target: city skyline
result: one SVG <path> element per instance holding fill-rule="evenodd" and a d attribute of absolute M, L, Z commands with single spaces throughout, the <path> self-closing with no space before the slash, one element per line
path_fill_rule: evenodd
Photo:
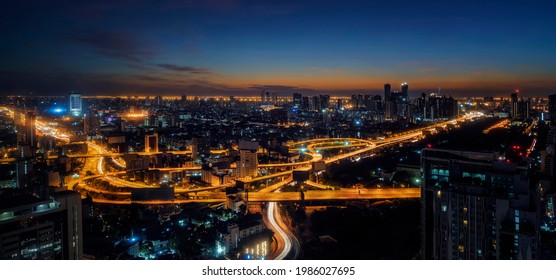
<path fill-rule="evenodd" d="M 411 97 L 423 92 L 433 92 L 441 88 L 441 93 L 454 96 L 506 96 L 518 87 L 525 96 L 548 96 L 556 87 L 556 83 L 551 79 L 556 73 L 552 66 L 556 61 L 554 31 L 549 28 L 556 23 L 550 12 L 556 4 L 548 2 L 532 4 L 513 1 L 480 3 L 427 1 L 418 3 L 392 1 L 375 3 L 353 2 L 346 4 L 315 2 L 196 1 L 153 3 L 146 1 L 133 2 L 68 4 L 58 3 L 10 3 L 2 13 L 1 34 L 6 40 L 0 55 L 0 95 L 62 95 L 73 90 L 89 95 L 122 95 L 255 96 L 266 90 L 289 96 L 293 93 L 342 95 L 380 93 L 385 82 L 392 84 L 392 90 L 401 90 L 401 82 L 408 82 Z"/>
<path fill-rule="evenodd" d="M 502 100 L 488 97 L 468 101 L 432 94 L 410 99 L 405 83 L 400 93 L 386 83 L 383 95 L 353 95 L 349 98 L 332 98 L 328 95 L 305 96 L 299 93 L 287 98 L 278 98 L 276 93 L 264 92 L 259 97 L 200 98 L 183 95 L 179 98 L 83 98 L 75 92 L 59 98 L 7 97 L 0 102 L 2 169 L 0 179 L 0 259 L 212 259 L 318 260 L 326 259 L 554 259 L 556 223 L 554 216 L 554 119 L 556 115 L 556 94 L 543 98 L 521 99 L 516 92 Z M 51 217 L 68 227 L 52 226 Z M 61 195 L 68 196 L 66 207 Z"/>

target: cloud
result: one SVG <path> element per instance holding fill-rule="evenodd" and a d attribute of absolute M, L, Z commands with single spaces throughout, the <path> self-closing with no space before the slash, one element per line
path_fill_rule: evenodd
<path fill-rule="evenodd" d="M 72 32 L 68 37 L 69 40 L 74 42 L 91 48 L 98 54 L 103 56 L 137 62 L 143 61 L 148 58 L 152 57 L 155 53 L 151 48 L 142 42 L 131 32 L 115 31 L 89 29 L 87 30 L 81 30 Z"/>
<path fill-rule="evenodd" d="M 211 74 L 212 72 L 207 69 L 187 66 L 182 66 L 174 64 L 163 63 L 155 65 L 157 66 L 164 69 L 179 72 L 185 72 L 195 74 Z"/>

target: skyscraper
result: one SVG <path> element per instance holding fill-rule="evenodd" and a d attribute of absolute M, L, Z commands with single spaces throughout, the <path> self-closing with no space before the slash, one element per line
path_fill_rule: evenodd
<path fill-rule="evenodd" d="M 401 86 L 402 86 L 402 92 L 401 97 L 403 98 L 407 98 L 408 96 L 408 85 L 405 81 Z"/>
<path fill-rule="evenodd" d="M 158 106 L 164 105 L 163 104 L 163 97 L 161 96 L 155 96 L 154 100 L 154 104 Z"/>
<path fill-rule="evenodd" d="M 516 90 L 511 94 L 511 116 L 512 118 L 516 118 L 517 113 L 518 109 L 517 106 L 518 98 L 517 96 L 519 92 L 520 91 Z"/>
<path fill-rule="evenodd" d="M 547 135 L 546 144 L 545 148 L 541 152 L 541 159 L 540 178 L 539 183 L 541 191 L 541 201 L 544 201 L 542 214 L 545 230 L 552 231 L 556 230 L 556 215 L 555 217 L 556 209 L 556 127 L 552 121 Z M 549 97 L 556 97 L 556 95 L 552 95 Z"/>
<path fill-rule="evenodd" d="M 26 113 L 25 124 L 25 142 L 30 146 L 33 151 L 36 150 L 37 146 L 36 129 L 36 116 L 34 112 L 31 111 Z"/>
<path fill-rule="evenodd" d="M 319 95 L 321 105 L 321 109 L 325 109 L 329 107 L 330 105 L 330 95 Z"/>
<path fill-rule="evenodd" d="M 384 85 L 384 97 L 385 101 L 389 101 L 391 98 L 391 85 L 387 83 L 387 84 Z"/>
<path fill-rule="evenodd" d="M 193 159 L 197 159 L 208 158 L 210 155 L 210 138 L 208 137 L 193 137 L 192 140 L 192 155 Z"/>
<path fill-rule="evenodd" d="M 311 99 L 312 103 L 311 104 L 311 108 L 309 108 L 313 111 L 319 111 L 323 108 L 321 107 L 322 105 L 321 100 L 319 96 L 313 96 Z"/>
<path fill-rule="evenodd" d="M 69 94 L 69 108 L 70 116 L 73 117 L 81 117 L 83 113 L 82 102 L 82 98 L 80 93 L 75 93 L 73 92 Z"/>
<path fill-rule="evenodd" d="M 73 260 L 82 259 L 83 255 L 82 214 L 81 197 L 79 193 L 70 191 L 56 192 L 48 199 L 40 199 L 30 195 L 11 198 L 0 202 L 0 259 L 33 260 Z"/>
<path fill-rule="evenodd" d="M 16 158 L 16 187 L 21 190 L 28 190 L 30 186 L 32 180 L 33 168 L 34 167 L 33 162 L 33 154 L 32 150 L 28 144 L 24 143 L 18 147 Z"/>
<path fill-rule="evenodd" d="M 424 120 L 434 121 L 435 120 L 446 120 L 454 118 L 458 116 L 458 102 L 453 97 L 439 96 L 435 93 L 431 93 L 428 97 L 425 95 L 421 97 L 420 102 L 422 107 L 418 110 L 424 113 L 422 116 Z"/>
<path fill-rule="evenodd" d="M 524 119 L 528 119 L 530 116 L 530 100 L 521 98 L 517 103 L 517 117 Z"/>
<path fill-rule="evenodd" d="M 550 115 L 550 119 L 551 125 L 556 125 L 556 94 L 549 95 L 549 99 L 548 110 Z"/>
<path fill-rule="evenodd" d="M 427 148 L 422 151 L 421 166 L 423 183 L 421 191 L 422 208 L 421 217 L 422 241 L 421 254 L 424 259 L 533 259 L 538 258 L 539 241 L 538 196 L 535 186 L 531 183 L 526 170 L 522 166 L 499 159 L 501 155 L 492 153 Z"/>
<path fill-rule="evenodd" d="M 146 134 L 145 136 L 144 149 L 146 153 L 157 153 L 158 151 L 158 133 L 153 133 L 155 134 Z"/>
<path fill-rule="evenodd" d="M 302 94 L 298 93 L 293 93 L 293 102 L 295 107 L 300 108 L 302 103 Z"/>
<path fill-rule="evenodd" d="M 240 156 L 240 160 L 237 166 L 237 176 L 240 178 L 249 177 L 253 177 L 257 176 L 258 158 L 257 159 L 258 142 L 240 140 L 239 144 Z"/>

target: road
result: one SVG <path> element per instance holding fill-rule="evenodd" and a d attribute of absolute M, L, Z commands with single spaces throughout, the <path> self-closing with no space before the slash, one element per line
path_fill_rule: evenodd
<path fill-rule="evenodd" d="M 384 189 L 344 189 L 335 191 L 329 190 L 324 190 L 320 191 L 314 190 L 304 191 L 305 201 L 320 200 L 369 200 L 392 199 L 407 199 L 420 197 L 420 188 L 388 188 Z M 135 201 L 133 202 L 144 204 L 181 204 L 197 202 L 200 203 L 217 203 L 225 202 L 227 195 L 223 192 L 197 191 L 194 199 L 178 199 L 163 201 Z M 300 201 L 300 192 L 281 192 L 265 193 L 249 192 L 249 201 L 254 202 L 275 202 Z M 118 200 L 92 199 L 96 202 L 102 203 L 123 204 L 130 204 L 129 196 Z M 105 191 L 90 191 L 92 192 L 116 194 L 121 196 L 123 192 L 116 193 Z"/>
<path fill-rule="evenodd" d="M 278 223 L 276 219 L 280 219 L 281 223 L 283 224 L 276 202 L 269 202 L 267 210 L 267 219 L 269 223 L 268 225 L 270 229 L 274 232 L 277 242 L 277 247 L 275 252 L 271 255 L 271 259 L 279 260 L 283 260 L 288 255 L 290 251 L 292 246 L 292 242 L 290 237 L 281 227 Z"/>
<path fill-rule="evenodd" d="M 272 192 L 290 182 L 293 170 L 311 170 L 312 163 L 323 160 L 320 149 L 337 148 L 349 148 L 354 150 L 324 159 L 328 165 L 339 160 L 357 156 L 366 153 L 383 146 L 405 142 L 421 136 L 423 131 L 445 126 L 456 121 L 448 121 L 397 134 L 383 140 L 370 140 L 354 138 L 321 138 L 302 141 L 289 144 L 290 149 L 302 151 L 311 159 L 302 162 L 279 164 L 261 164 L 258 168 L 292 167 L 286 171 L 281 171 L 270 169 L 270 174 L 245 180 L 246 184 L 278 177 L 282 177 L 282 181 L 263 189 L 259 192 L 250 192 L 250 201 L 268 201 L 272 202 L 285 201 L 294 201 L 300 198 L 298 193 L 280 193 Z M 319 191 L 308 191 L 304 193 L 305 200 L 374 199 L 407 198 L 419 197 L 420 193 L 417 189 L 368 190 L 364 189 L 359 190 L 345 189 L 337 191 L 325 190 L 332 187 L 312 182 L 306 184 L 323 189 Z M 104 156 L 118 157 L 123 154 L 111 153 L 104 148 L 88 141 L 89 149 L 87 155 L 74 155 L 78 156 L 91 156 L 87 161 L 85 170 L 93 171 L 91 167 L 94 163 L 97 167 L 95 173 L 105 176 L 98 176 L 116 186 L 123 188 L 148 188 L 159 187 L 137 182 L 132 182 L 112 176 L 115 172 L 108 173 L 103 167 L 104 163 Z M 223 192 L 213 192 L 234 185 L 232 184 L 196 189 L 175 188 L 176 193 L 195 193 L 195 197 L 205 198 L 197 201 L 216 200 L 221 200 L 225 198 Z M 50 127 L 46 124 L 39 121 L 37 125 L 37 129 L 61 139 L 68 140 L 68 135 L 54 127 Z M 160 171 L 187 170 L 199 170 L 200 166 L 183 168 L 164 168 Z M 176 203 L 192 202 L 192 200 L 175 200 Z M 127 195 L 129 191 L 117 193 L 119 197 Z M 191 151 L 177 151 L 176 154 L 187 154 Z M 213 153 L 225 153 L 225 150 L 214 150 Z M 116 164 L 123 168 L 122 163 L 115 160 Z M 74 185 L 78 181 L 82 181 L 81 178 L 70 183 Z M 92 192 L 93 186 L 84 189 Z M 102 190 L 97 193 L 108 193 Z"/>
<path fill-rule="evenodd" d="M 271 259 L 282 260 L 288 258 L 288 257 L 292 251 L 293 253 L 292 259 L 296 259 L 300 251 L 300 244 L 294 234 L 290 231 L 288 227 L 284 222 L 280 213 L 280 210 L 277 202 L 269 202 L 266 215 L 271 230 L 276 233 L 277 247 L 275 252 L 271 255 Z"/>
<path fill-rule="evenodd" d="M 312 200 L 344 200 L 373 199 L 384 199 L 407 198 L 420 198 L 420 188 L 386 188 L 384 189 L 352 189 L 330 190 L 310 190 L 304 192 L 304 199 L 309 201 Z M 249 192 L 249 201 L 256 202 L 273 201 L 277 202 L 284 201 L 296 201 L 300 200 L 300 192 L 279 192 L 267 193 Z"/>

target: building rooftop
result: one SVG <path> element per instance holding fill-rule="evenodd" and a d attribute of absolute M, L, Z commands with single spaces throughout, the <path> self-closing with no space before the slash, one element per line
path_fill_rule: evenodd
<path fill-rule="evenodd" d="M 19 195 L 11 197 L 0 198 L 0 212 L 11 211 L 18 208 L 22 206 L 37 206 L 49 201 L 51 200 L 46 199 L 42 199 L 28 194 L 24 195 Z"/>

